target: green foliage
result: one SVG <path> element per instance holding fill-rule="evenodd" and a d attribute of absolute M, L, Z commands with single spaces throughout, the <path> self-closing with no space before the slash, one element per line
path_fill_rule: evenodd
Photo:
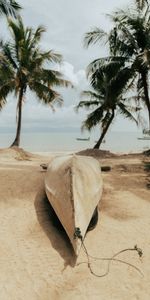
<path fill-rule="evenodd" d="M 51 50 L 46 52 L 41 50 L 39 44 L 41 40 L 42 36 L 45 31 L 44 27 L 40 26 L 34 31 L 33 29 L 29 27 L 25 28 L 21 18 L 18 18 L 18 21 L 13 21 L 12 19 L 8 20 L 9 27 L 12 35 L 12 42 L 3 43 L 1 40 L 0 47 L 0 96 L 1 108 L 6 102 L 8 94 L 14 92 L 17 97 L 18 95 L 18 103 L 17 108 L 19 108 L 19 104 L 21 100 L 20 111 L 23 102 L 23 98 L 28 88 L 35 93 L 38 99 L 45 104 L 51 106 L 55 102 L 62 103 L 62 99 L 60 94 L 55 91 L 55 87 L 60 86 L 67 87 L 65 86 L 71 85 L 69 81 L 65 80 L 60 72 L 54 70 L 54 67 L 49 69 L 49 64 L 53 66 L 53 64 L 62 62 L 62 56 L 59 54 Z"/>
<path fill-rule="evenodd" d="M 149 86 L 150 55 L 150 13 L 149 4 L 147 0 L 135 0 L 135 5 L 125 10 L 120 9 L 115 12 L 111 15 L 109 17 L 113 23 L 113 27 L 109 33 L 104 32 L 102 28 L 96 28 L 92 31 L 87 33 L 85 36 L 85 43 L 87 47 L 92 44 L 99 42 L 104 42 L 108 44 L 110 52 L 110 56 L 106 58 L 102 58 L 94 60 L 89 66 L 87 72 L 88 76 L 90 73 L 94 74 L 90 79 L 91 86 L 95 88 L 96 78 L 100 77 L 100 73 L 96 73 L 98 69 L 101 70 L 101 75 L 103 72 L 103 64 L 106 71 L 107 66 L 110 72 L 110 76 L 112 77 L 111 81 L 114 80 L 114 75 L 112 72 L 117 72 L 117 68 L 120 68 L 122 66 L 126 67 L 121 71 L 120 75 L 126 82 L 125 73 L 127 77 L 131 71 L 132 77 L 129 88 L 132 86 L 132 89 L 136 87 L 138 103 L 139 105 L 139 101 L 144 102 L 148 111 L 149 121 L 150 126 L 150 109 Z M 120 93 L 117 85 L 110 88 L 110 94 L 114 94 L 116 89 L 116 93 Z M 103 83 L 99 80 L 99 85 L 103 85 Z M 123 88 L 123 81 L 122 86 Z"/>
<path fill-rule="evenodd" d="M 9 20 L 9 27 L 12 34 L 12 42 L 5 43 L 0 45 L 1 51 L 0 60 L 1 64 L 0 69 L 0 96 L 6 98 L 9 93 L 12 92 L 12 85 L 14 90 L 17 95 L 21 87 L 23 87 L 25 93 L 28 86 L 37 95 L 38 99 L 42 101 L 46 104 L 50 103 L 54 100 L 59 100 L 60 96 L 52 87 L 59 86 L 67 86 L 71 83 L 63 79 L 63 75 L 59 72 L 52 69 L 45 68 L 45 63 L 60 63 L 62 59 L 61 55 L 52 51 L 52 50 L 46 52 L 42 51 L 39 47 L 39 43 L 41 39 L 43 33 L 46 30 L 41 26 L 36 29 L 36 31 L 29 27 L 25 28 L 20 17 L 16 22 Z M 3 95 L 4 85 L 7 87 L 7 93 L 5 90 L 5 95 Z M 2 81 L 4 84 L 2 86 Z"/>
<path fill-rule="evenodd" d="M 148 81 L 149 83 L 150 49 L 150 12 L 149 7 L 147 1 L 136 1 L 138 6 L 133 9 L 128 9 L 127 11 L 119 10 L 111 16 L 112 20 L 115 24 L 113 30 L 109 33 L 110 50 L 112 55 L 118 55 L 124 57 L 126 61 L 126 65 L 130 66 L 130 67 L 134 73 L 134 76 L 137 83 L 136 87 L 139 99 L 146 105 L 148 111 L 149 119 L 149 125 L 150 123 L 150 109 L 149 86 Z"/>
<path fill-rule="evenodd" d="M 107 33 L 101 29 L 96 27 L 97 28 L 95 28 L 90 32 L 86 33 L 84 40 L 84 46 L 87 47 L 92 44 L 94 44 L 98 42 L 98 41 L 102 41 L 100 40 L 105 37 L 105 38 L 107 37 Z"/>
<path fill-rule="evenodd" d="M 135 118 L 132 113 L 136 112 L 136 107 L 129 105 L 125 105 L 125 98 L 123 98 L 124 95 L 128 90 L 134 74 L 130 68 L 125 66 L 123 61 L 114 58 L 114 60 L 109 59 L 109 61 L 106 59 L 99 60 L 99 65 L 94 68 L 92 64 L 88 67 L 88 76 L 92 90 L 84 91 L 81 96 L 84 100 L 80 101 L 77 107 L 77 109 L 84 107 L 93 111 L 88 114 L 88 115 L 86 120 L 83 123 L 82 129 L 83 128 L 90 130 L 97 125 L 101 125 L 102 129 L 105 129 L 111 120 L 113 115 L 115 116 L 114 113 L 118 111 L 120 113 L 125 117 L 133 121 L 137 122 Z"/>
<path fill-rule="evenodd" d="M 148 0 L 135 0 L 136 5 L 138 10 L 142 10 L 146 7 L 147 9 L 148 5 L 149 7 Z"/>
<path fill-rule="evenodd" d="M 16 18 L 19 11 L 20 11 L 21 7 L 16 1 L 12 0 L 0 0 L 0 15 L 4 15 L 8 17 L 8 16 L 12 16 L 12 17 Z"/>

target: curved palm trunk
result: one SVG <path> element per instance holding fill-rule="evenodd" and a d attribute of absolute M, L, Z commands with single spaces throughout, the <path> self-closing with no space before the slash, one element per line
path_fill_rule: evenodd
<path fill-rule="evenodd" d="M 17 127 L 16 136 L 14 141 L 11 146 L 11 147 L 15 146 L 19 146 L 20 142 L 21 125 L 22 117 L 22 106 L 23 92 L 23 88 L 21 88 L 19 93 L 18 108 L 18 114 Z"/>
<path fill-rule="evenodd" d="M 145 99 L 145 103 L 148 111 L 149 125 L 149 131 L 150 129 L 150 102 L 148 90 L 147 75 L 145 72 L 141 72 L 141 75 L 143 83 L 144 91 Z"/>
<path fill-rule="evenodd" d="M 104 136 L 105 136 L 110 125 L 111 124 L 114 117 L 114 111 L 113 109 L 111 117 L 108 122 L 106 127 L 104 127 L 104 128 L 101 135 L 99 139 L 95 145 L 93 149 L 99 149 L 100 146 L 104 138 Z"/>

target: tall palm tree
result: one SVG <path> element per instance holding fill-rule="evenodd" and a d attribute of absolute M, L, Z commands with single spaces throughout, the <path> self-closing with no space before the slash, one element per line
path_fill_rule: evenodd
<path fill-rule="evenodd" d="M 11 16 L 16 18 L 18 13 L 21 8 L 21 7 L 16 1 L 12 0 L 0 0 L 0 15 Z"/>
<path fill-rule="evenodd" d="M 105 39 L 105 41 L 109 43 L 110 53 L 114 56 L 120 57 L 120 59 L 125 59 L 127 65 L 131 67 L 134 72 L 137 83 L 138 99 L 141 99 L 144 103 L 148 111 L 149 127 L 150 129 L 150 106 L 149 83 L 150 59 L 150 12 L 147 0 L 136 0 L 136 7 L 126 10 L 128 11 L 119 10 L 110 17 L 113 22 L 114 26 L 112 30 L 108 33 L 101 29 L 96 28 L 92 31 L 87 33 L 85 37 L 85 45 L 88 46 L 91 44 Z"/>
<path fill-rule="evenodd" d="M 52 50 L 45 52 L 40 49 L 39 44 L 41 40 L 42 35 L 45 30 L 43 27 L 38 27 L 35 31 L 30 27 L 25 28 L 20 17 L 16 22 L 11 20 L 9 22 L 9 27 L 11 31 L 12 35 L 12 41 L 4 44 L 1 41 L 0 64 L 0 98 L 1 106 L 5 105 L 8 94 L 14 92 L 18 98 L 17 109 L 17 127 L 16 136 L 12 146 L 19 146 L 20 140 L 21 127 L 22 113 L 22 107 L 24 100 L 24 98 L 28 88 L 35 93 L 38 99 L 46 105 L 51 106 L 55 102 L 62 102 L 61 95 L 52 88 L 59 86 L 67 86 L 71 83 L 63 79 L 63 77 L 61 73 L 52 69 L 46 68 L 46 63 L 60 63 L 62 59 L 61 55 L 54 52 Z"/>
<path fill-rule="evenodd" d="M 124 97 L 125 93 L 131 88 L 132 82 L 133 72 L 129 67 L 125 67 L 123 62 L 122 64 L 117 60 L 110 61 L 112 60 L 101 59 L 101 67 L 99 59 L 99 66 L 97 70 L 93 72 L 93 63 L 89 65 L 88 70 L 88 76 L 90 80 L 90 84 L 93 90 L 85 91 L 81 94 L 84 100 L 80 101 L 77 107 L 77 110 L 82 107 L 90 109 L 94 109 L 87 117 L 83 124 L 82 128 L 85 128 L 89 130 L 98 125 L 101 126 L 101 134 L 99 139 L 93 148 L 99 148 L 110 126 L 118 113 L 120 113 L 127 118 L 137 123 L 137 121 L 132 113 L 138 110 L 138 108 L 127 104 L 128 99 Z"/>
<path fill-rule="evenodd" d="M 149 84 L 150 60 L 148 59 L 150 52 L 150 13 L 149 9 L 144 9 L 143 9 L 132 11 L 133 10 L 127 11 L 119 11 L 113 15 L 113 19 L 115 23 L 115 28 L 110 35 L 110 39 L 112 42 L 111 49 L 116 55 L 120 55 L 125 57 L 127 62 L 131 67 L 134 71 L 135 75 L 135 78 L 137 78 L 137 88 L 139 99 L 141 98 L 145 105 L 148 111 L 149 127 L 150 129 L 150 105 Z M 114 35 L 114 30 L 115 30 L 115 40 L 113 39 Z"/>

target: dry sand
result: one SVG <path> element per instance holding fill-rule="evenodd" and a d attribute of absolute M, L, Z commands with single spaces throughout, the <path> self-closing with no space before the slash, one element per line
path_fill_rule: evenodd
<path fill-rule="evenodd" d="M 150 300 L 150 294 L 150 179 L 150 158 L 140 155 L 123 155 L 119 157 L 109 155 L 95 156 L 100 160 L 102 165 L 111 165 L 112 171 L 103 174 L 104 182 L 104 189 L 99 210 L 99 221 L 97 227 L 92 231 L 88 233 L 85 239 L 85 244 L 90 254 L 99 257 L 110 257 L 117 252 L 123 249 L 132 247 L 136 244 L 143 249 L 143 256 L 140 260 L 136 252 L 125 252 L 117 257 L 140 268 L 144 275 L 144 278 L 132 267 L 112 261 L 108 275 L 100 278 L 92 276 L 86 264 L 78 264 L 87 260 L 83 249 L 76 261 L 66 236 L 57 230 L 51 222 L 49 205 L 44 199 L 44 172 L 40 169 L 40 164 L 49 162 L 52 158 L 47 156 L 34 155 L 13 149 L 0 150 L 0 300 L 56 300 L 88 300 L 130 300 Z M 102 274 L 106 271 L 108 262 L 104 261 L 97 261 L 91 265 L 96 273 Z"/>

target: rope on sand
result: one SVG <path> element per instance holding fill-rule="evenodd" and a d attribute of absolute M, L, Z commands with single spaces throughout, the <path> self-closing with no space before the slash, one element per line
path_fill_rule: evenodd
<path fill-rule="evenodd" d="M 124 252 L 129 251 L 136 251 L 138 254 L 140 258 L 143 254 L 142 250 L 135 245 L 134 248 L 130 248 L 124 249 L 120 251 L 115 254 L 110 258 L 100 258 L 94 257 L 88 254 L 88 252 L 85 246 L 84 242 L 82 242 L 82 246 L 85 253 L 87 257 L 87 262 L 86 262 L 91 273 L 93 275 L 97 277 L 105 277 L 110 271 L 110 266 L 112 261 L 116 261 L 127 265 L 133 268 L 139 272 L 142 277 L 144 277 L 143 273 L 142 272 L 139 268 L 134 265 L 123 260 L 117 259 L 115 257 Z M 107 269 L 105 273 L 101 275 L 95 273 L 92 268 L 91 265 L 90 258 L 94 259 L 95 260 L 99 260 L 108 261 L 108 264 Z"/>
<path fill-rule="evenodd" d="M 97 277 L 101 278 L 107 276 L 110 271 L 110 266 L 112 261 L 115 261 L 120 263 L 125 264 L 133 268 L 137 271 L 138 271 L 141 276 L 144 277 L 143 273 L 142 272 L 139 268 L 132 264 L 120 259 L 116 258 L 119 254 L 129 251 L 136 251 L 140 259 L 142 257 L 143 253 L 142 249 L 137 247 L 137 245 L 136 245 L 132 248 L 127 248 L 120 251 L 116 253 L 110 258 L 100 258 L 89 255 L 89 254 L 85 245 L 84 242 L 83 238 L 81 234 L 80 228 L 76 228 L 75 235 L 74 233 L 74 238 L 78 238 L 80 239 L 82 243 L 82 247 L 85 253 L 87 258 L 87 262 L 82 262 L 76 265 L 78 266 L 81 264 L 85 263 L 87 264 L 91 274 Z M 101 274 L 96 274 L 93 270 L 91 266 L 91 263 L 90 258 L 96 260 L 96 261 L 100 260 L 104 261 L 108 261 L 108 264 L 107 269 L 105 273 L 100 275 Z"/>

